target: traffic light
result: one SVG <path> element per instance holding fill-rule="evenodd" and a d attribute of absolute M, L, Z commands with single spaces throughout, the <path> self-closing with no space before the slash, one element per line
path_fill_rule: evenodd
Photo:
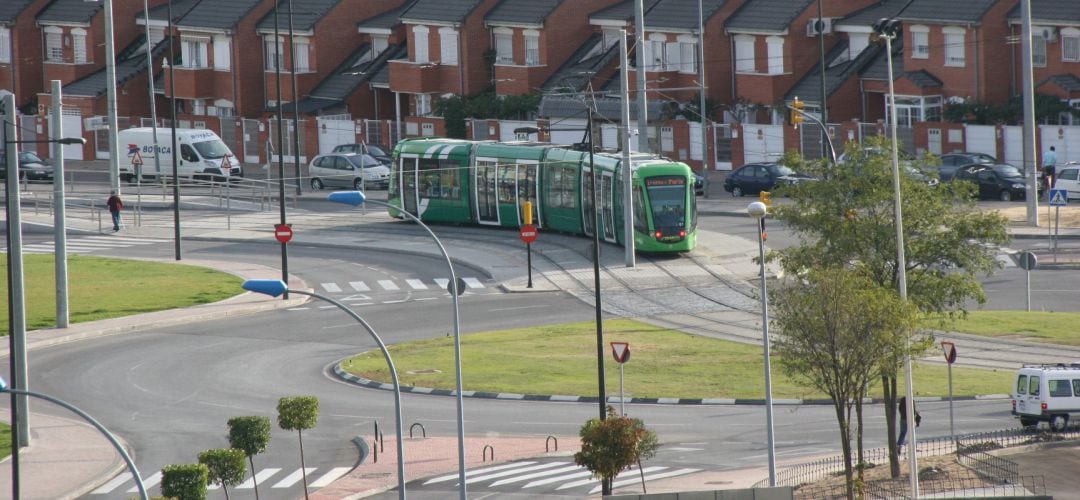
<path fill-rule="evenodd" d="M 791 107 L 790 116 L 790 123 L 796 130 L 804 120 L 803 112 L 805 105 L 804 101 L 800 101 L 798 97 L 794 97 Z"/>
<path fill-rule="evenodd" d="M 771 198 L 771 192 L 767 191 L 759 191 L 759 200 L 767 206 L 771 206 L 772 203 Z"/>

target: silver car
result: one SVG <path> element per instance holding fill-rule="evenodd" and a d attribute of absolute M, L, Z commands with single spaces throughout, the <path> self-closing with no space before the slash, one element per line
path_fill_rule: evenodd
<path fill-rule="evenodd" d="M 371 155 L 352 153 L 330 153 L 314 157 L 309 166 L 310 187 L 314 190 L 320 190 L 326 187 L 343 187 L 361 190 L 367 187 L 387 188 L 389 181 L 390 171 L 389 167 L 381 163 Z"/>

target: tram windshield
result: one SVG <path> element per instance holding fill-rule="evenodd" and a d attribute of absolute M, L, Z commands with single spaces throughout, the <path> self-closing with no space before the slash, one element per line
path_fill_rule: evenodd
<path fill-rule="evenodd" d="M 687 178 L 679 176 L 657 176 L 645 179 L 646 188 L 653 215 L 653 222 L 656 227 L 683 227 L 685 223 Z"/>

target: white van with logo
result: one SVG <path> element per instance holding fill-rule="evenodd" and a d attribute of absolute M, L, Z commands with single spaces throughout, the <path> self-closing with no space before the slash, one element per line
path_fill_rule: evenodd
<path fill-rule="evenodd" d="M 1073 363 L 1069 365 L 1062 364 L 1052 365 L 1026 365 L 1017 371 L 1012 396 L 1012 414 L 1018 418 L 1024 427 L 1035 426 L 1041 421 L 1048 422 L 1052 430 L 1062 430 L 1067 426 L 1070 413 L 1080 412 L 1080 363 Z"/>
<path fill-rule="evenodd" d="M 183 179 L 223 181 L 236 179 L 242 176 L 241 163 L 214 131 L 203 129 L 176 129 L 176 146 L 180 153 L 177 159 L 177 176 Z M 168 128 L 157 128 L 158 167 L 155 166 L 153 129 L 148 127 L 121 130 L 117 136 L 121 152 L 127 156 L 120 159 L 120 176 L 123 181 L 134 182 L 136 178 L 136 166 L 144 181 L 157 179 L 161 176 L 170 177 L 172 173 L 173 150 L 172 131 Z"/>

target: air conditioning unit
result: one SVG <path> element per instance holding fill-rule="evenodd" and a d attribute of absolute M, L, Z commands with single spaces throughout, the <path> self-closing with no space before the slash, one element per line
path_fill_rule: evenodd
<path fill-rule="evenodd" d="M 833 20 L 832 18 L 817 18 L 809 21 L 806 28 L 806 33 L 808 37 L 818 36 L 820 34 L 829 34 L 833 32 L 832 24 Z M 819 34 L 819 24 L 821 29 Z"/>
<path fill-rule="evenodd" d="M 1057 39 L 1057 29 L 1050 27 L 1040 27 L 1042 28 L 1037 28 L 1039 33 L 1040 33 L 1045 41 L 1050 42 L 1055 42 Z"/>

